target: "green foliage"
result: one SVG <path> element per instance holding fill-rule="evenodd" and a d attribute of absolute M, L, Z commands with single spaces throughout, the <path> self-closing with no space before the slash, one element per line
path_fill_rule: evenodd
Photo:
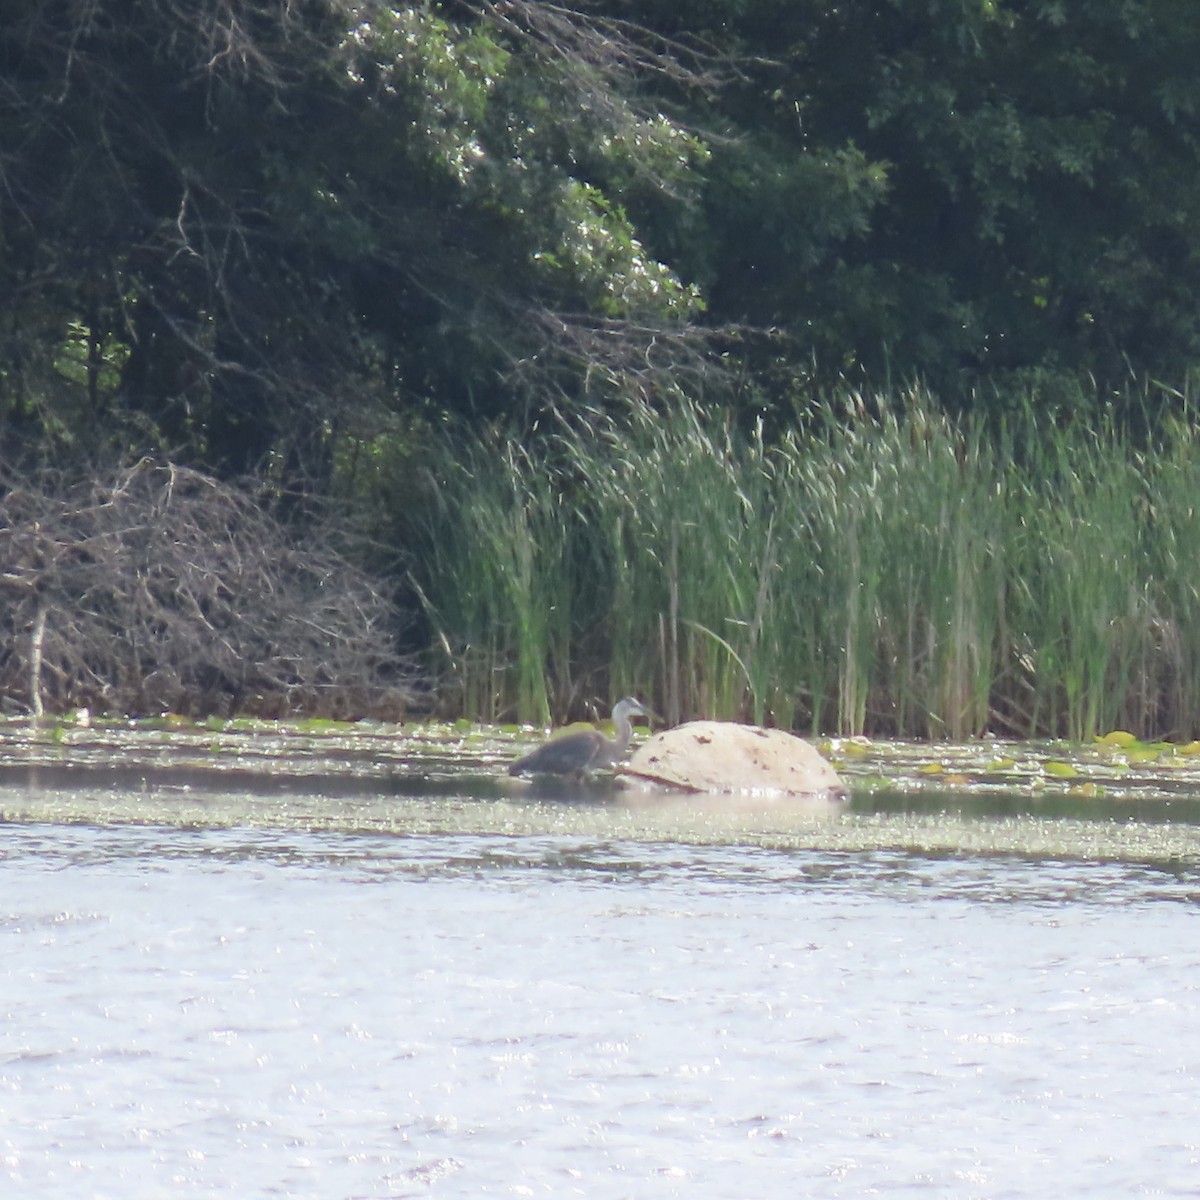
<path fill-rule="evenodd" d="M 775 428 L 798 390 L 842 378 L 870 388 L 919 378 L 953 408 L 980 405 L 1033 379 L 1094 380 L 1107 398 L 1134 373 L 1181 380 L 1200 358 L 1200 83 L 1195 72 L 1200 30 L 1187 7 L 1143 0 L 1083 0 L 1070 4 L 982 0 L 835 6 L 816 0 L 646 0 L 633 19 L 625 0 L 569 5 L 314 0 L 303 5 L 261 0 L 133 0 L 112 20 L 103 7 L 0 0 L 0 145 L 0 425 L 28 457 L 101 457 L 159 448 L 232 474 L 266 461 L 291 486 L 324 490 L 341 451 L 417 414 L 531 420 L 555 404 L 667 395 L 686 370 L 697 394 L 767 406 Z"/>
<path fill-rule="evenodd" d="M 954 405 L 979 402 L 975 384 L 1038 370 L 1095 379 L 1104 393 L 1142 372 L 1180 379 L 1200 356 L 1196 298 L 1200 285 L 1200 80 L 1195 71 L 1200 29 L 1189 6 L 1142 0 L 1074 0 L 1069 4 L 981 0 L 832 5 L 814 0 L 714 0 L 685 6 L 660 2 L 641 6 L 643 18 L 670 36 L 705 38 L 742 56 L 731 84 L 699 102 L 683 102 L 714 133 L 704 229 L 695 229 L 688 269 L 703 283 L 714 320 L 746 320 L 788 336 L 756 348 L 749 360 L 775 402 L 788 400 L 800 363 L 826 378 L 848 375 L 882 384 L 919 377 Z"/>
<path fill-rule="evenodd" d="M 565 421 L 540 455 L 519 454 L 492 436 L 444 447 L 436 461 L 471 463 L 464 473 L 442 475 L 436 494 L 441 520 L 419 546 L 413 574 L 445 647 L 487 646 L 481 662 L 488 698 L 478 715 L 531 710 L 532 678 L 540 668 L 553 715 L 566 717 L 575 699 L 641 692 L 670 720 L 705 715 L 828 732 L 956 739 L 993 733 L 1084 739 L 1118 726 L 1146 736 L 1191 736 L 1200 725 L 1199 444 L 1191 422 L 1165 422 L 1152 448 L 1114 416 L 1098 428 L 1026 408 L 995 438 L 979 418 L 951 418 L 918 392 L 895 404 L 850 393 L 829 413 L 773 442 L 691 402 Z M 470 622 L 459 624 L 452 605 L 471 605 Z M 418 528 L 428 519 L 417 503 L 407 516 Z"/>
<path fill-rule="evenodd" d="M 647 249 L 619 194 L 632 181 L 670 207 L 704 148 L 674 121 L 636 105 L 621 42 L 565 9 L 546 27 L 542 5 L 464 5 L 204 0 L 193 6 L 136 0 L 111 22 L 85 6 L 0 4 L 0 139 L 5 147 L 0 205 L 0 421 L 36 455 L 52 429 L 61 432 L 57 453 L 102 457 L 154 446 L 234 473 L 273 460 L 292 486 L 323 489 L 343 438 L 370 438 L 398 412 L 495 412 L 582 386 L 589 370 L 579 345 L 553 339 L 566 311 L 577 329 L 600 326 L 612 353 L 604 378 L 617 386 L 630 365 L 640 377 L 656 329 L 681 326 L 700 309 L 696 291 Z"/>
<path fill-rule="evenodd" d="M 376 102 L 384 106 L 396 99 L 408 106 L 407 120 L 396 123 L 392 134 L 406 142 L 406 152 L 414 162 L 421 162 L 463 186 L 488 154 L 479 135 L 497 86 L 507 71 L 512 55 L 488 29 L 460 30 L 430 9 L 414 6 L 393 9 L 366 3 L 351 10 L 348 30 L 341 47 L 345 71 L 352 82 L 369 90 Z"/>
<path fill-rule="evenodd" d="M 600 540 L 611 575 L 604 625 L 610 635 L 608 673 L 617 689 L 653 688 L 663 699 L 663 713 L 671 721 L 698 705 L 718 712 L 740 707 L 748 691 L 756 713 L 765 710 L 768 676 L 762 625 L 764 603 L 772 585 L 772 532 L 756 523 L 765 482 L 765 450 L 760 437 L 744 448 L 727 420 L 706 418 L 697 406 L 681 402 L 674 419 L 665 421 L 645 407 L 632 406 L 619 420 L 593 412 L 571 426 L 563 440 L 573 475 L 587 496 L 590 536 Z M 753 456 L 761 470 L 745 470 L 745 455 Z"/>
<path fill-rule="evenodd" d="M 442 682 L 454 690 L 464 711 L 473 717 L 495 722 L 514 706 L 519 722 L 547 724 L 553 696 L 561 706 L 571 700 L 561 695 L 561 683 L 569 673 L 573 591 L 566 554 L 569 529 L 558 507 L 556 490 L 547 472 L 516 445 L 490 435 L 473 441 L 447 440 L 427 459 L 419 481 L 423 494 L 415 499 L 408 540 L 415 562 L 412 582 L 435 635 L 435 664 Z"/>
<path fill-rule="evenodd" d="M 562 186 L 562 215 L 565 221 L 553 249 L 534 252 L 534 261 L 547 268 L 557 280 L 563 273 L 583 283 L 593 307 L 602 315 L 613 318 L 645 312 L 682 316 L 702 310 L 697 287 L 683 285 L 673 272 L 648 256 L 625 211 L 611 203 L 597 188 L 569 179 Z"/>
<path fill-rule="evenodd" d="M 1143 419 L 1130 378 L 1188 380 L 1200 359 L 1200 26 L 1189 6 L 1148 0 L 884 0 L 868 5 L 805 0 L 628 0 L 386 3 L 381 0 L 131 0 L 122 6 L 0 0 L 0 445 L 7 459 L 62 466 L 160 453 L 226 477 L 264 468 L 279 496 L 337 496 L 407 565 L 466 709 L 539 721 L 592 696 L 646 688 L 671 712 L 712 711 L 817 728 L 963 735 L 989 728 L 1080 733 L 1107 723 L 1183 728 L 1200 704 L 1200 602 L 1190 566 L 1200 555 L 1190 496 L 1197 480 L 1186 390 L 1154 394 L 1181 417 L 1146 454 L 1125 425 Z M 916 403 L 880 403 L 917 379 Z"/>
<path fill-rule="evenodd" d="M 813 727 L 852 732 L 879 725 L 922 735 L 962 737 L 982 732 L 989 724 L 989 691 L 996 670 L 997 624 L 1003 603 L 1004 495 L 992 450 L 976 421 L 959 426 L 914 396 L 901 412 L 887 407 L 871 416 L 853 395 L 840 419 L 823 421 L 809 436 L 786 439 L 790 509 L 799 518 L 787 542 L 801 556 L 813 556 L 815 569 L 796 563 L 793 613 L 783 619 L 805 630 L 804 645 L 795 648 L 809 660 L 808 675 L 823 682 L 810 705 Z"/>

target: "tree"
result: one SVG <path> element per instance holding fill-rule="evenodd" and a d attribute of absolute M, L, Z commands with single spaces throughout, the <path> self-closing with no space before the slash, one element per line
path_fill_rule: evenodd
<path fill-rule="evenodd" d="M 683 6 L 663 2 L 638 5 L 642 18 L 669 37 L 718 38 L 740 65 L 739 81 L 692 107 L 691 121 L 714 131 L 706 212 L 682 266 L 703 284 L 711 319 L 778 329 L 782 338 L 757 359 L 759 379 L 776 379 L 775 399 L 785 399 L 806 371 L 867 376 L 876 383 L 920 374 L 953 402 L 982 382 L 1047 370 L 1094 377 L 1104 389 L 1137 372 L 1181 379 L 1200 356 L 1200 79 L 1194 70 L 1200 34 L 1193 9 L 1172 0 L 886 0 L 871 4 L 831 4 L 823 0 L 708 0 Z M 610 0 L 608 11 L 628 11 L 625 0 Z"/>
<path fill-rule="evenodd" d="M 3 0 L 0 9 L 0 358 L 0 407 L 10 439 L 88 454 L 166 448 L 231 475 L 273 459 L 292 478 L 327 483 L 334 447 L 349 431 L 365 437 L 393 412 L 456 410 L 483 414 L 599 378 L 616 388 L 645 388 L 650 346 L 658 378 L 696 351 L 698 294 L 645 248 L 618 196 L 631 179 L 644 191 L 683 196 L 700 143 L 654 109 L 636 105 L 629 80 L 637 72 L 702 78 L 630 26 L 529 0 L 407 5 L 345 0 L 111 0 L 84 5 Z"/>
<path fill-rule="evenodd" d="M 574 0 L 445 0 L 394 6 L 379 0 L 42 0 L 0 0 L 0 417 L 10 449 L 89 455 L 164 450 L 232 476 L 265 462 L 278 477 L 324 489 L 343 447 L 448 411 L 476 421 L 597 390 L 658 397 L 709 386 L 720 349 L 745 368 L 751 398 L 786 412 L 813 376 L 924 377 L 951 399 L 984 381 L 1048 369 L 1113 383 L 1131 370 L 1179 377 L 1200 353 L 1197 154 L 1200 28 L 1175 0 L 898 0 L 836 5 L 820 0 Z"/>

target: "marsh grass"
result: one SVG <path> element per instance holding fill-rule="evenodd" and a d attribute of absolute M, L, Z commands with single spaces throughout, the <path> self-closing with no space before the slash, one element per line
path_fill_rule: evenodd
<path fill-rule="evenodd" d="M 769 476 L 760 433 L 747 441 L 736 437 L 727 418 L 706 418 L 697 407 L 687 405 L 665 423 L 647 409 L 632 409 L 624 422 L 592 413 L 586 421 L 566 427 L 561 446 L 591 499 L 590 533 L 604 545 L 600 557 L 613 565 L 609 675 L 619 689 L 641 686 L 658 697 L 666 720 L 676 722 L 688 713 L 743 711 L 761 715 L 770 672 L 764 659 L 763 620 L 775 571 L 773 524 L 766 501 Z"/>
<path fill-rule="evenodd" d="M 810 731 L 960 739 L 985 733 L 1083 738 L 1120 725 L 1146 737 L 1200 731 L 1200 440 L 1191 421 L 1163 422 L 1153 438 L 1132 435 L 1110 416 L 1094 427 L 1025 409 L 997 430 L 972 419 L 952 420 L 916 391 L 893 403 L 849 393 L 838 407 L 775 439 L 683 399 L 658 412 L 636 405 L 618 413 L 575 411 L 531 452 L 492 432 L 434 449 L 427 500 L 413 523 L 414 586 L 437 633 L 434 655 L 472 716 L 545 721 L 631 691 L 643 695 L 671 722 L 698 715 L 763 722 Z"/>
<path fill-rule="evenodd" d="M 1152 586 L 1148 599 L 1147 628 L 1141 644 L 1142 655 L 1128 699 L 1133 707 L 1128 723 L 1182 737 L 1193 738 L 1200 729 L 1200 430 L 1194 422 L 1182 418 L 1168 423 L 1164 436 L 1145 459 L 1145 540 L 1143 556 Z"/>
<path fill-rule="evenodd" d="M 1017 518 L 1012 544 L 1013 570 L 1009 580 L 1016 655 L 1025 666 L 1031 699 L 1030 728 L 1051 729 L 1077 740 L 1117 726 L 1128 713 L 1126 702 L 1149 631 L 1154 576 L 1145 554 L 1147 485 L 1146 460 L 1110 420 L 1097 429 L 1033 430 L 1022 470 L 1010 488 L 1010 504 Z"/>
<path fill-rule="evenodd" d="M 489 722 L 515 715 L 520 722 L 548 723 L 556 689 L 569 686 L 572 635 L 571 614 L 573 591 L 567 563 L 569 527 L 563 520 L 555 482 L 526 450 L 492 433 L 473 441 L 449 441 L 434 447 L 424 472 L 424 496 L 410 528 L 410 549 L 415 565 L 410 578 L 435 635 L 433 651 L 438 677 L 458 689 L 463 711 Z"/>

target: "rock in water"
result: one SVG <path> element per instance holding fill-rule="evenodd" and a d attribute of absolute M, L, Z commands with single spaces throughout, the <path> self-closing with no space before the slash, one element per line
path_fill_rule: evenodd
<path fill-rule="evenodd" d="M 823 796 L 831 800 L 845 799 L 846 791 L 837 773 L 812 745 L 785 731 L 723 722 L 697 720 L 659 734 L 642 744 L 621 771 L 622 779 L 633 786 L 675 789 L 689 792 L 792 796 Z"/>

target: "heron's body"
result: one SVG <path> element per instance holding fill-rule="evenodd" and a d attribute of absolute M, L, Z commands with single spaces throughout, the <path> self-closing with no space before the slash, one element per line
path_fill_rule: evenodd
<path fill-rule="evenodd" d="M 616 736 L 612 740 L 593 729 L 585 729 L 566 733 L 554 738 L 510 765 L 509 774 L 533 774 L 574 775 L 612 765 L 619 760 L 627 748 L 632 731 L 629 719 L 631 715 L 650 715 L 638 701 L 627 696 L 616 704 L 611 714 Z"/>

